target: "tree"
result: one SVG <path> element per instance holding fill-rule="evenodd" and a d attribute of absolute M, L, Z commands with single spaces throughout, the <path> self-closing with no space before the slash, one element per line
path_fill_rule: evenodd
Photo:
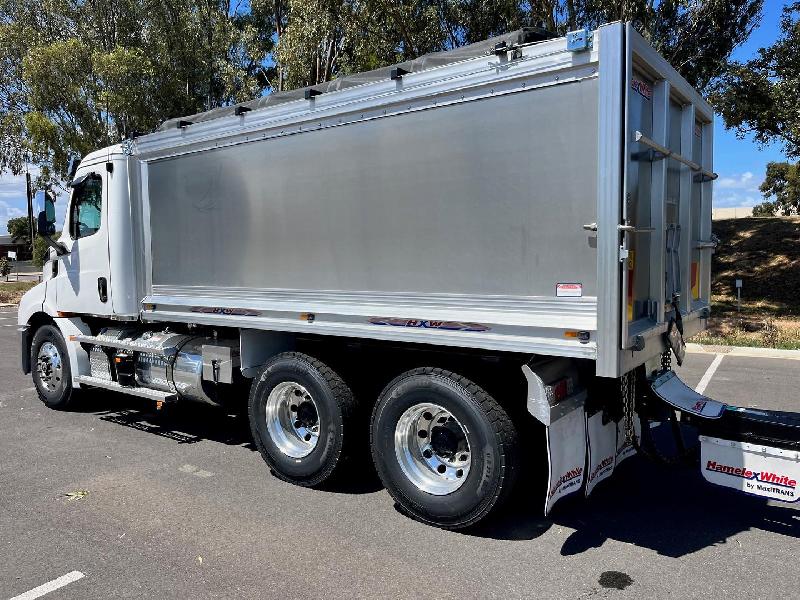
<path fill-rule="evenodd" d="M 776 212 L 779 211 L 786 216 L 800 213 L 800 169 L 797 164 L 769 162 L 767 166 L 765 179 L 759 189 L 766 198 L 775 197 L 773 204 Z"/>
<path fill-rule="evenodd" d="M 37 236 L 34 240 L 32 262 L 37 268 L 42 268 L 49 257 L 49 247 L 43 238 Z M 57 239 L 61 235 L 57 233 L 53 236 L 53 239 Z"/>
<path fill-rule="evenodd" d="M 268 87 L 270 69 L 267 58 L 273 47 L 272 13 L 232 5 L 224 0 L 116 0 L 111 3 L 85 2 L 81 0 L 0 0 L 0 169 L 18 173 L 27 160 L 43 167 L 37 186 L 64 174 L 69 153 L 85 154 L 94 149 L 115 143 L 135 132 L 148 133 L 166 119 L 257 96 Z"/>
<path fill-rule="evenodd" d="M 541 24 L 558 35 L 583 26 L 593 28 L 610 21 L 629 20 L 691 84 L 703 90 L 724 71 L 728 58 L 735 47 L 745 41 L 759 21 L 763 0 L 708 0 L 704 2 L 636 0 L 543 0 L 536 2 L 504 0 L 289 0 L 286 4 L 287 24 L 279 40 L 277 56 L 281 73 L 289 86 L 313 85 L 346 73 L 361 71 L 412 58 L 427 52 L 457 47 L 530 24 Z"/>
<path fill-rule="evenodd" d="M 10 219 L 7 223 L 7 230 L 13 241 L 11 242 L 23 244 L 27 247 L 30 246 L 30 229 L 28 217 L 17 217 Z"/>
<path fill-rule="evenodd" d="M 775 203 L 767 201 L 756 205 L 753 208 L 753 217 L 774 217 L 776 214 L 777 208 Z"/>
<path fill-rule="evenodd" d="M 784 6 L 781 22 L 781 35 L 773 45 L 759 50 L 756 57 L 744 63 L 734 62 L 716 84 L 712 98 L 717 110 L 722 115 L 727 127 L 735 129 L 740 137 L 751 133 L 759 144 L 780 143 L 789 159 L 800 159 L 800 112 L 797 107 L 800 93 L 800 1 Z M 772 162 L 768 164 L 765 179 L 760 189 L 766 198 L 774 197 L 773 207 L 785 215 L 797 213 L 800 209 L 800 177 L 797 164 Z"/>
<path fill-rule="evenodd" d="M 538 22 L 558 34 L 583 26 L 594 27 L 612 20 L 629 20 L 694 85 L 702 89 L 722 74 L 731 51 L 746 39 L 758 21 L 763 0 L 539 0 L 535 2 L 515 0 L 243 0 L 233 5 L 230 0 L 116 0 L 107 3 L 78 0 L 0 0 L 0 173 L 9 170 L 18 174 L 26 162 L 40 166 L 37 188 L 64 176 L 69 153 L 85 154 L 137 133 L 150 132 L 165 120 L 256 97 L 267 92 L 308 85 L 410 59 L 429 52 L 454 48 Z"/>

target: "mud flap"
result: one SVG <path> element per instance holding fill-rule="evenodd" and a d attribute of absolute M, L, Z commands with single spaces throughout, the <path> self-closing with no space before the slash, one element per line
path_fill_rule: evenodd
<path fill-rule="evenodd" d="M 587 418 L 588 458 L 588 468 L 586 482 L 585 493 L 588 497 L 596 485 L 611 476 L 615 470 L 618 439 L 618 426 L 616 422 L 610 419 L 605 423 L 602 409 Z"/>
<path fill-rule="evenodd" d="M 584 407 L 582 403 L 551 422 L 546 428 L 546 433 L 548 456 L 548 491 L 545 504 L 545 515 L 549 513 L 555 503 L 562 498 L 581 489 L 584 479 L 584 470 L 586 458 L 586 436 L 587 422 Z"/>
<path fill-rule="evenodd" d="M 738 490 L 748 494 L 792 504 L 800 499 L 800 492 L 797 485 L 800 480 L 800 451 L 769 447 L 750 443 L 725 440 L 713 437 L 701 436 L 701 466 L 703 477 L 711 483 Z"/>

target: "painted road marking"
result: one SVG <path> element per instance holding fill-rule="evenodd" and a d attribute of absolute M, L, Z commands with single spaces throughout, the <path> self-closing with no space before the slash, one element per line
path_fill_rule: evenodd
<path fill-rule="evenodd" d="M 721 354 L 717 354 L 712 362 L 706 371 L 695 389 L 696 393 L 703 394 L 725 355 Z"/>
<path fill-rule="evenodd" d="M 21 594 L 10 599 L 11 600 L 33 600 L 81 579 L 86 575 L 78 571 L 73 571 L 69 573 L 49 582 Z"/>

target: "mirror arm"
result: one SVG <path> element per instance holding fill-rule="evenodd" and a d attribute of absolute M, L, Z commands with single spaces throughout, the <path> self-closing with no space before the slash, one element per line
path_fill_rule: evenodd
<path fill-rule="evenodd" d="M 64 256 L 70 254 L 70 252 L 63 244 L 52 239 L 49 235 L 39 234 L 45 241 L 49 247 L 53 249 L 58 257 Z"/>

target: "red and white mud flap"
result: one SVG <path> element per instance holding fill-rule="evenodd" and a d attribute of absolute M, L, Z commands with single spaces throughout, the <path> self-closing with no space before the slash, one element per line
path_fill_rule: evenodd
<path fill-rule="evenodd" d="M 587 448 L 586 435 L 587 424 L 584 403 L 564 403 L 571 405 L 562 407 L 568 410 L 554 417 L 546 427 L 549 475 L 548 490 L 545 505 L 545 515 L 548 514 L 557 501 L 570 494 L 580 491 L 584 480 Z"/>
<path fill-rule="evenodd" d="M 727 440 L 701 435 L 701 468 L 704 478 L 711 483 L 741 491 L 748 494 L 792 504 L 800 499 L 800 491 L 797 486 L 800 481 L 800 452 L 750 443 Z"/>
<path fill-rule="evenodd" d="M 585 491 L 585 496 L 589 496 L 597 484 L 611 476 L 615 470 L 618 441 L 618 424 L 613 420 L 604 418 L 604 412 L 601 410 L 589 416 L 587 414 L 588 466 Z"/>

